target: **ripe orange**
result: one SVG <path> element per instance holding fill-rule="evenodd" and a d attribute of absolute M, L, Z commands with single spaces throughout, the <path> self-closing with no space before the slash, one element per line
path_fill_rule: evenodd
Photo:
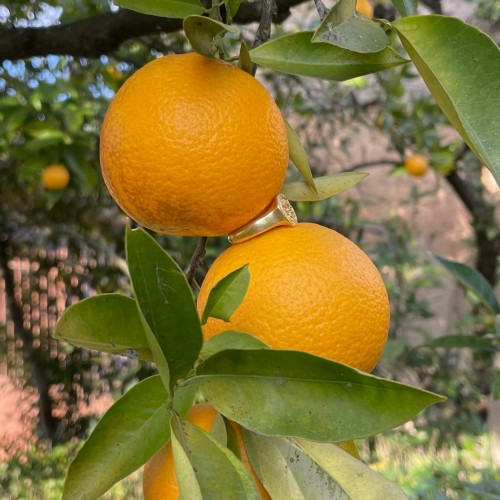
<path fill-rule="evenodd" d="M 148 462 L 144 465 L 143 488 L 144 500 L 168 500 L 173 499 L 177 500 L 179 496 L 179 489 L 175 472 L 175 468 L 171 444 L 169 443 L 164 447 Z M 209 432 L 218 413 L 208 404 L 204 403 L 195 406 L 189 411 L 188 420 L 205 431 Z M 237 423 L 231 422 L 231 424 L 236 433 L 240 450 L 240 459 L 244 465 L 248 468 L 254 479 L 263 499 L 268 499 L 270 498 L 260 481 L 251 467 L 245 449 L 240 428 Z"/>
<path fill-rule="evenodd" d="M 365 17 L 372 18 L 374 14 L 374 9 L 372 5 L 369 1 L 370 0 L 357 0 L 356 5 L 356 10 L 360 13 L 364 15 Z"/>
<path fill-rule="evenodd" d="M 41 180 L 42 184 L 46 189 L 51 190 L 59 190 L 64 189 L 68 184 L 70 179 L 69 170 L 63 165 L 58 164 L 47 166 L 42 172 Z"/>
<path fill-rule="evenodd" d="M 226 235 L 244 225 L 264 211 L 279 192 L 285 178 L 288 162 L 288 145 L 284 121 L 273 99 L 259 82 L 245 71 L 219 60 L 205 58 L 194 53 L 179 55 L 170 55 L 154 60 L 135 73 L 119 90 L 108 109 L 101 131 L 100 158 L 104 179 L 114 199 L 127 214 L 141 224 L 157 232 L 178 235 Z"/>
<path fill-rule="evenodd" d="M 245 264 L 249 265 L 250 285 L 243 301 L 231 317 L 230 323 L 210 317 L 202 329 L 206 339 L 225 330 L 236 330 L 253 334 L 273 348 L 301 350 L 343 363 L 365 371 L 371 371 L 379 360 L 387 338 L 390 316 L 388 296 L 380 274 L 367 255 L 348 239 L 332 230 L 316 224 L 302 223 L 292 227 L 279 227 L 230 247 L 215 260 L 202 285 L 198 299 L 198 312 L 202 313 L 210 291 L 222 278 Z"/>
<path fill-rule="evenodd" d="M 417 154 L 409 157 L 405 160 L 404 166 L 407 172 L 411 175 L 416 177 L 423 176 L 427 172 L 429 165 L 428 159 L 423 155 Z"/>

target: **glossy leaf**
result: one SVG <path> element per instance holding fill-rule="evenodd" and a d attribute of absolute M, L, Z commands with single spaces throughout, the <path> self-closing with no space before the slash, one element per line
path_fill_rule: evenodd
<path fill-rule="evenodd" d="M 234 312 L 240 305 L 248 289 L 250 281 L 250 275 L 247 264 L 229 274 L 218 282 L 211 290 L 206 303 L 201 320 L 203 326 L 211 316 L 228 322 Z"/>
<path fill-rule="evenodd" d="M 308 456 L 290 439 L 277 437 L 263 436 L 247 431 L 243 429 L 243 433 L 248 455 L 254 469 L 266 489 L 270 494 L 272 498 L 302 500 L 348 500 L 348 496 L 344 492 L 321 467 Z"/>
<path fill-rule="evenodd" d="M 297 169 L 304 179 L 306 187 L 316 193 L 317 191 L 311 170 L 307 154 L 303 147 L 298 135 L 291 125 L 285 120 L 285 125 L 286 127 L 290 161 L 294 164 Z"/>
<path fill-rule="evenodd" d="M 312 38 L 312 42 L 325 42 L 352 51 L 362 53 L 375 53 L 381 51 L 389 44 L 389 40 L 385 32 L 378 24 L 356 12 L 356 0 L 341 0 L 334 4 L 315 32 Z"/>
<path fill-rule="evenodd" d="M 411 16 L 415 15 L 417 11 L 418 0 L 392 0 L 393 4 L 399 13 L 402 17 Z"/>
<path fill-rule="evenodd" d="M 330 443 L 319 443 L 303 440 L 295 440 L 299 447 L 339 485 L 351 499 L 376 500 L 383 498 L 394 500 L 406 500 L 407 497 L 397 484 L 390 481 L 382 475 L 372 470 L 365 464 L 337 446 Z"/>
<path fill-rule="evenodd" d="M 317 178 L 313 179 L 318 193 L 313 193 L 305 182 L 293 182 L 287 183 L 282 187 L 282 192 L 290 201 L 320 201 L 343 192 L 357 184 L 369 175 L 368 173 L 358 172 L 345 172 Z"/>
<path fill-rule="evenodd" d="M 137 351 L 139 359 L 152 361 L 152 356 L 135 300 L 120 294 L 103 294 L 98 296 L 87 298 L 67 308 L 58 321 L 52 335 L 55 338 L 83 348 L 116 354 L 127 354 L 127 351 L 133 350 Z"/>
<path fill-rule="evenodd" d="M 500 305 L 494 291 L 483 275 L 476 270 L 464 264 L 446 259 L 435 254 L 434 256 L 442 266 L 446 268 L 457 280 L 476 294 L 483 304 L 491 310 L 495 314 L 500 314 Z"/>
<path fill-rule="evenodd" d="M 481 350 L 495 352 L 498 350 L 495 339 L 488 337 L 481 337 L 474 335 L 450 335 L 436 338 L 417 347 L 429 347 L 434 348 L 438 347 L 453 348 L 471 348 L 477 350 Z"/>
<path fill-rule="evenodd" d="M 200 360 L 204 360 L 218 352 L 227 349 L 256 349 L 269 348 L 266 344 L 259 339 L 250 334 L 241 332 L 228 330 L 213 336 L 205 342 L 200 353 Z"/>
<path fill-rule="evenodd" d="M 214 43 L 214 38 L 221 33 L 230 32 L 236 34 L 240 33 L 238 28 L 223 23 L 207 17 L 196 15 L 186 17 L 183 23 L 184 31 L 194 51 L 208 58 L 212 58 L 217 50 L 217 48 Z"/>
<path fill-rule="evenodd" d="M 63 499 L 74 500 L 94 499 L 99 497 L 114 484 L 139 468 L 157 452 L 170 439 L 169 418 L 165 402 L 169 397 L 160 377 L 156 375 L 136 384 L 111 407 L 100 420 L 70 466 L 64 486 Z"/>
<path fill-rule="evenodd" d="M 183 450 L 190 463 L 202 496 L 203 500 L 219 500 L 223 498 L 239 498 L 260 500 L 260 495 L 250 474 L 241 461 L 215 438 L 190 422 L 173 417 L 171 421 L 172 434 Z M 190 491 L 193 484 L 193 478 L 186 466 L 185 460 L 181 457 L 183 469 L 186 469 L 186 476 L 190 482 L 182 483 L 182 476 L 178 478 L 183 498 L 193 498 Z"/>
<path fill-rule="evenodd" d="M 493 124 L 497 122 L 500 106 L 500 80 L 499 76 L 500 60 L 500 50 L 494 41 L 484 33 L 460 20 L 452 17 L 435 15 L 409 17 L 396 20 L 393 25 L 411 59 L 422 76 L 439 106 L 470 148 L 491 171 L 500 186 L 500 135 L 497 128 Z"/>
<path fill-rule="evenodd" d="M 160 349 L 167 363 L 170 376 L 170 388 L 176 380 L 185 376 L 192 368 L 199 354 L 203 341 L 200 323 L 191 289 L 184 275 L 175 262 L 160 246 L 154 239 L 141 229 L 133 230 L 127 229 L 126 239 L 127 261 L 136 299 L 154 338 L 149 334 L 148 339 L 155 361 L 161 366 L 162 361 L 156 351 L 155 342 Z"/>
<path fill-rule="evenodd" d="M 428 406 L 445 399 L 438 395 L 399 383 L 382 379 L 359 371 L 344 365 L 302 352 L 265 349 L 249 350 L 226 350 L 216 353 L 198 366 L 195 377 L 191 381 L 196 382 L 206 399 L 224 416 L 241 424 L 246 428 L 262 434 L 298 437 L 320 441 L 339 441 L 370 436 L 404 423 Z"/>
<path fill-rule="evenodd" d="M 373 54 L 356 53 L 327 43 L 312 43 L 313 32 L 298 32 L 273 39 L 251 50 L 250 54 L 253 62 L 262 66 L 270 68 L 280 72 L 302 76 L 338 81 L 342 81 L 372 73 L 409 62 L 390 47 Z"/>
<path fill-rule="evenodd" d="M 144 14 L 152 15 L 161 17 L 182 19 L 190 15 L 198 15 L 203 13 L 206 11 L 198 0 L 116 0 L 114 3 L 118 6 Z"/>

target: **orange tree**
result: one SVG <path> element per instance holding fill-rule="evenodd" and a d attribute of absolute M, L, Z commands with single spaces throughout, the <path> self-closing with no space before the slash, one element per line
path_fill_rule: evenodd
<path fill-rule="evenodd" d="M 172 258 L 143 229 L 126 230 L 127 262 L 134 298 L 112 293 L 89 298 L 69 308 L 62 316 L 53 335 L 82 347 L 119 354 L 133 349 L 142 360 L 154 361 L 159 373 L 138 383 L 113 405 L 98 424 L 68 469 L 64 498 L 95 498 L 145 463 L 170 441 L 182 498 L 261 498 L 249 470 L 243 466 L 231 430 L 234 421 L 241 426 L 245 449 L 255 473 L 271 498 L 335 498 L 404 497 L 401 491 L 334 443 L 371 436 L 409 420 L 425 407 L 443 399 L 435 394 L 371 375 L 339 362 L 336 354 L 327 358 L 294 349 L 292 340 L 285 350 L 272 349 L 258 337 L 269 323 L 267 319 L 279 315 L 281 305 L 296 301 L 290 312 L 300 307 L 301 292 L 310 293 L 310 272 L 299 277 L 303 254 L 319 252 L 313 244 L 303 243 L 291 283 L 275 289 L 269 311 L 252 289 L 252 258 L 249 253 L 241 263 L 233 262 L 209 285 L 197 312 L 192 290 L 192 268 L 200 260 L 205 241 L 200 244 L 187 277 Z M 183 20 L 184 31 L 194 51 L 208 59 L 218 59 L 240 67 L 239 71 L 254 73 L 257 65 L 293 75 L 341 81 L 412 62 L 419 71 L 439 106 L 474 154 L 490 169 L 498 182 L 500 175 L 500 144 L 496 126 L 500 79 L 485 76 L 500 63 L 498 47 L 486 35 L 459 20 L 443 16 L 416 16 L 416 1 L 393 1 L 401 17 L 392 22 L 382 19 L 371 20 L 356 12 L 355 0 L 339 0 L 328 10 L 319 0 L 315 1 L 319 17 L 315 31 L 301 31 L 270 38 L 273 4 L 263 1 L 261 22 L 251 49 L 233 21 L 243 5 L 230 0 L 209 6 L 195 1 L 185 2 L 122 0 L 119 5 L 146 13 Z M 293 201 L 326 199 L 361 180 L 359 173 L 313 179 L 297 134 L 286 124 L 289 156 L 305 180 L 284 185 L 282 191 Z M 218 413 L 209 433 L 189 422 L 188 411 L 199 400 L 207 401 Z M 296 228 L 276 228 L 241 243 L 234 241 L 256 228 L 255 224 L 233 234 L 234 249 L 248 248 L 271 236 L 295 234 Z M 345 317 L 353 336 L 360 320 L 351 321 L 355 314 L 376 328 L 378 321 L 370 320 L 370 292 Z M 498 302 L 465 269 L 453 270 L 482 295 L 495 315 L 499 312 Z M 273 240 L 269 252 L 285 275 L 291 268 Z M 283 277 L 270 271 L 270 281 L 259 280 L 259 266 L 254 273 L 259 289 L 272 286 Z M 227 323 L 204 342 L 203 329 L 215 320 Z M 149 193 L 168 171 L 142 185 L 145 208 Z M 301 329 L 300 318 L 293 319 L 297 326 L 286 324 L 287 335 L 313 335 Z M 321 308 L 310 329 L 320 328 L 327 316 Z M 328 343 L 335 343 L 335 314 L 331 322 Z M 169 116 L 162 116 L 160 124 L 168 136 Z M 319 270 L 318 283 L 326 276 L 328 283 L 335 277 Z M 314 304 L 302 312 L 308 318 L 316 313 Z M 247 320 L 241 310 L 247 302 L 252 304 Z M 342 356 L 349 347 L 349 337 L 339 346 Z M 232 144 L 215 144 L 215 150 L 222 152 Z M 230 330 L 233 316 L 239 328 L 250 332 Z M 122 159 L 129 162 L 135 153 L 132 148 Z M 117 193 L 113 179 L 107 178 L 113 195 Z M 359 343 L 371 333 L 361 329 Z M 178 142 L 190 137 L 186 127 Z M 357 258 L 347 266 L 364 266 Z M 119 132 L 113 140 L 118 148 L 121 136 Z M 356 288 L 345 296 L 352 301 Z M 356 357 L 339 357 L 347 363 Z M 348 286 L 346 277 L 338 286 Z M 311 285 L 321 295 L 322 287 Z M 382 302 L 373 301 L 376 311 Z M 279 322 L 270 331 L 281 329 Z"/>

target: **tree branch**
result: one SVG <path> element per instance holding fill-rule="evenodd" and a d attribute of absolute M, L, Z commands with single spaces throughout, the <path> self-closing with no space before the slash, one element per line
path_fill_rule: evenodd
<path fill-rule="evenodd" d="M 36 56 L 57 55 L 65 55 L 79 57 L 96 58 L 104 54 L 110 54 L 114 52 L 127 40 L 143 36 L 181 31 L 182 27 L 182 20 L 164 18 L 141 14 L 129 10 L 121 9 L 116 13 L 109 12 L 65 24 L 39 28 L 10 28 L 0 32 L 0 61 L 8 59 L 12 60 L 25 59 Z M 262 10 L 262 2 L 243 3 L 233 21 L 238 24 L 247 24 L 260 21 Z M 306 0 L 277 0 L 275 22 L 282 23 L 290 14 L 290 8 L 301 3 Z"/>

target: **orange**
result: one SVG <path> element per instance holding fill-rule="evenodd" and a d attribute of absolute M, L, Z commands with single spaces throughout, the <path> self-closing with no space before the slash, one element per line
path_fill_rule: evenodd
<path fill-rule="evenodd" d="M 416 177 L 423 176 L 427 172 L 429 165 L 428 159 L 423 155 L 417 154 L 409 157 L 405 160 L 404 166 L 407 172 L 411 175 Z"/>
<path fill-rule="evenodd" d="M 63 189 L 68 185 L 70 178 L 69 172 L 67 168 L 63 165 L 56 164 L 47 166 L 42 172 L 41 180 L 42 184 L 46 189 L 51 190 L 59 190 Z"/>
<path fill-rule="evenodd" d="M 356 5 L 356 10 L 360 13 L 366 17 L 371 18 L 373 17 L 374 13 L 374 9 L 372 5 L 369 1 L 370 0 L 357 0 Z"/>
<path fill-rule="evenodd" d="M 141 224 L 157 232 L 178 235 L 226 235 L 246 224 L 266 209 L 280 190 L 285 178 L 288 162 L 288 145 L 284 121 L 273 99 L 262 85 L 249 74 L 220 60 L 208 59 L 194 53 L 179 55 L 170 55 L 154 60 L 136 72 L 120 89 L 111 103 L 104 120 L 101 133 L 100 158 L 104 179 L 114 199 L 127 214 Z"/>
<path fill-rule="evenodd" d="M 304 351 L 346 364 L 364 371 L 371 371 L 379 359 L 386 342 L 390 318 L 390 311 L 387 293 L 381 276 L 369 257 L 352 242 L 335 231 L 316 224 L 302 223 L 292 227 L 278 227 L 241 243 L 231 246 L 215 260 L 202 285 L 198 299 L 198 312 L 202 313 L 211 289 L 228 274 L 246 264 L 250 267 L 250 284 L 246 295 L 228 323 L 216 318 L 209 318 L 202 330 L 206 339 L 225 330 L 236 330 L 253 334 L 272 348 Z"/>
<path fill-rule="evenodd" d="M 169 443 L 164 447 L 144 465 L 143 490 L 145 500 L 164 500 L 177 499 L 179 495 L 179 489 L 175 472 L 175 468 L 171 444 Z M 208 432 L 210 431 L 217 416 L 217 412 L 208 403 L 204 403 L 192 407 L 187 419 L 195 425 Z M 239 425 L 231 421 L 231 424 L 236 433 L 240 450 L 240 459 L 244 465 L 248 468 L 254 479 L 263 499 L 268 499 L 270 498 L 250 465 L 245 449 Z"/>

